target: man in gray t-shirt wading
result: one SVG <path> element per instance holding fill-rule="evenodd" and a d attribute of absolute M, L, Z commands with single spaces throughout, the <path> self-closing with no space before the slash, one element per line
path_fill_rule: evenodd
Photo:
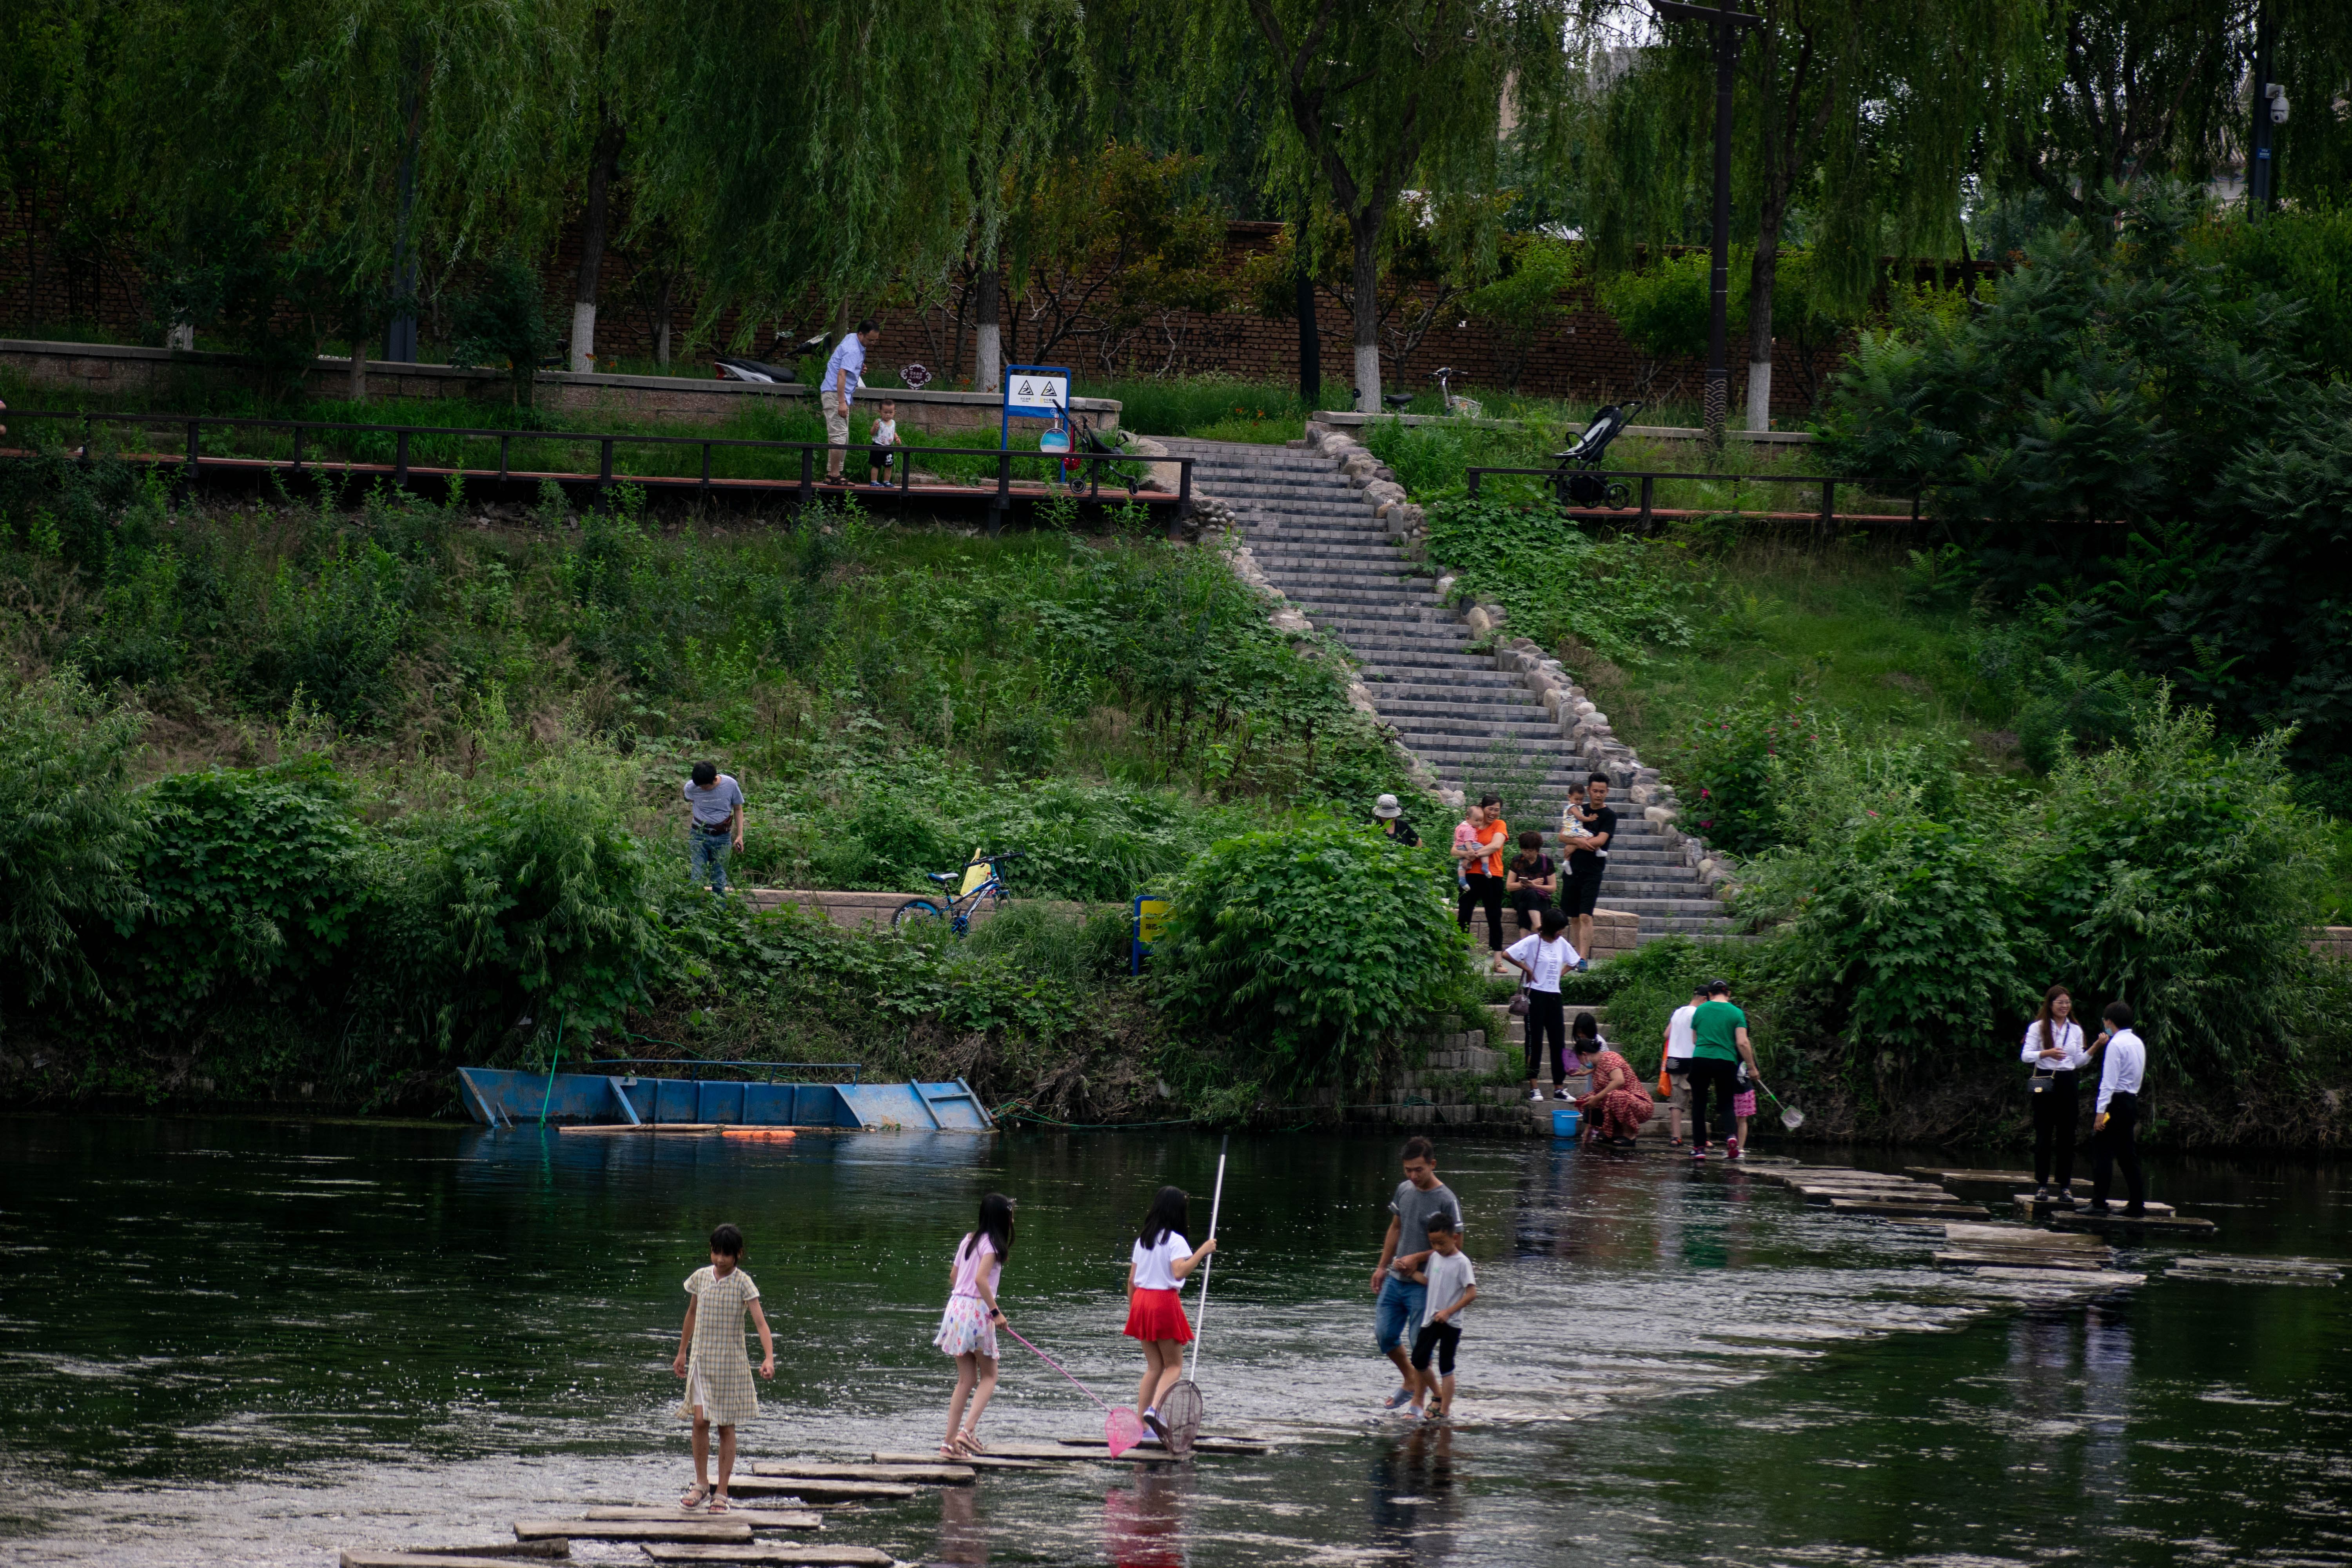
<path fill-rule="evenodd" d="M 712 893 L 723 895 L 727 891 L 726 868 L 730 851 L 743 848 L 744 796 L 737 779 L 719 772 L 713 763 L 700 762 L 693 765 L 691 782 L 683 787 L 683 797 L 690 809 L 689 841 L 692 881 L 708 884 Z"/>
<path fill-rule="evenodd" d="M 1461 1210 L 1455 1195 L 1435 1177 L 1433 1145 L 1423 1136 L 1409 1139 L 1402 1153 L 1404 1180 L 1397 1187 L 1389 1206 L 1391 1217 L 1379 1264 L 1371 1274 L 1371 1289 L 1378 1293 L 1376 1343 L 1397 1367 L 1404 1384 L 1387 1402 L 1388 1408 L 1398 1409 L 1412 1400 L 1417 1381 L 1408 1352 L 1424 1313 L 1426 1287 L 1410 1279 L 1411 1267 L 1428 1253 L 1427 1231 L 1430 1216 L 1437 1212 L 1448 1215 L 1457 1234 L 1462 1228 Z"/>

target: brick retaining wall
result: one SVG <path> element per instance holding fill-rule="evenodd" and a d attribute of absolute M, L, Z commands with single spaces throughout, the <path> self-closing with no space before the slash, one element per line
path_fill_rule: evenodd
<path fill-rule="evenodd" d="M 1187 310 L 1164 311 L 1116 341 L 1089 336 L 1035 350 L 1026 311 L 1007 298 L 1009 360 L 1070 364 L 1082 379 L 1214 372 L 1250 381 L 1296 384 L 1299 334 L 1296 323 L 1242 309 L 1207 314 Z M 26 208 L 0 210 L 0 327 L 26 332 L 36 321 L 73 321 L 127 336 L 148 331 L 139 270 L 126 253 L 62 262 L 52 236 L 39 237 L 45 261 L 37 300 L 29 284 Z M 1643 360 L 1586 289 L 1568 296 L 1566 315 L 1528 353 L 1517 389 L 1529 395 L 1591 402 L 1631 395 L 1640 380 Z M 874 362 L 893 370 L 919 359 L 940 379 L 934 385 L 970 387 L 976 355 L 975 329 L 941 306 L 922 310 L 872 308 L 886 331 Z M 1501 386 L 1507 347 L 1491 330 L 1454 309 L 1433 329 L 1402 369 L 1383 363 L 1390 390 L 1424 390 L 1432 369 L 1449 363 L 1469 385 Z M 651 358 L 654 320 L 633 286 L 638 268 L 625 251 L 614 247 L 601 279 L 597 347 L 603 357 Z M 1352 382 L 1351 328 L 1345 310 L 1323 299 L 1317 303 L 1321 362 L 1327 384 L 1344 387 Z M 543 269 L 548 318 L 562 331 L 570 322 L 578 264 L 578 230 L 568 227 Z M 1810 399 L 1793 342 L 1784 339 L 1776 349 L 1773 412 L 1784 424 L 1805 415 Z M 1664 361 L 1652 383 L 1653 401 L 1696 402 L 1704 369 L 1696 357 Z M 751 323 L 755 353 L 781 329 L 791 339 L 830 326 L 832 310 L 813 298 L 793 314 Z M 1226 266 L 1234 272 L 1277 241 L 1281 224 L 1236 222 L 1227 225 Z M 698 302 L 690 286 L 681 284 L 672 308 L 673 346 L 680 344 Z M 1731 381 L 1735 404 L 1745 395 L 1744 347 L 1735 344 Z M 714 328 L 715 342 L 730 342 L 744 321 L 730 311 Z M 1843 361 L 1843 346 L 1816 358 L 1815 376 L 1823 379 Z M 689 365 L 681 351 L 677 359 L 689 378 L 707 371 L 707 360 Z"/>
<path fill-rule="evenodd" d="M 191 402 L 205 387 L 236 384 L 245 374 L 233 355 L 152 348 L 0 340 L 0 362 L 32 382 L 68 394 L 137 395 L 163 408 Z M 780 401 L 808 407 L 815 395 L 806 384 L 772 385 L 689 378 L 541 372 L 537 378 L 537 405 L 552 412 L 592 416 L 599 414 L 695 426 L 718 425 L 761 401 Z M 367 372 L 370 396 L 410 398 L 456 397 L 493 404 L 509 400 L 510 378 L 501 371 L 370 361 Z M 919 431 L 981 428 L 997 424 L 1002 401 L 993 395 L 930 388 L 922 391 L 868 389 L 860 405 L 867 407 L 886 395 L 897 401 L 901 426 Z M 348 359 L 319 359 L 306 374 L 307 390 L 318 398 L 342 398 L 350 387 Z M 1119 425 L 1120 405 L 1115 400 L 1073 397 L 1070 405 L 1105 430 Z M 1016 427 L 1043 427 L 1043 420 L 1015 420 Z M 365 423 L 364 409 L 354 409 L 353 420 Z"/>

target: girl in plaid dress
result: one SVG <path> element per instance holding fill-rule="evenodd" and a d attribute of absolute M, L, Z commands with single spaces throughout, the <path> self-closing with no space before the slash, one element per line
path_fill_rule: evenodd
<path fill-rule="evenodd" d="M 976 1427 L 992 1395 L 998 1374 L 999 1352 L 994 1328 L 1006 1321 L 995 1296 L 1002 1269 L 1013 1241 L 1013 1204 L 1003 1194 L 991 1193 L 982 1198 L 975 1228 L 962 1238 L 950 1267 L 950 1295 L 933 1343 L 956 1361 L 959 1373 L 940 1458 L 959 1461 L 981 1451 Z M 963 1416 L 968 1399 L 971 1405 L 968 1421 Z"/>
<path fill-rule="evenodd" d="M 684 1284 L 690 1300 L 673 1370 L 688 1383 L 679 1415 L 691 1420 L 696 1478 L 694 1486 L 679 1501 L 684 1510 L 708 1506 L 713 1513 L 729 1511 L 728 1489 L 735 1460 L 737 1426 L 756 1416 L 760 1408 L 741 1330 L 747 1310 L 759 1333 L 764 1355 L 758 1374 L 772 1379 L 775 1364 L 772 1337 L 761 1305 L 759 1289 L 739 1265 L 744 1244 L 740 1231 L 726 1223 L 714 1229 L 709 1238 L 710 1266 L 696 1271 Z M 719 1468 L 715 1493 L 709 1478 L 709 1429 L 714 1424 L 719 1431 Z"/>

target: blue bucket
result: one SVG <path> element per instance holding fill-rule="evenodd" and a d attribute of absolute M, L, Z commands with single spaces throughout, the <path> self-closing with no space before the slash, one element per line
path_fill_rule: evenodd
<path fill-rule="evenodd" d="M 1580 1111 L 1574 1107 L 1555 1108 L 1552 1112 L 1552 1131 L 1555 1137 L 1574 1137 L 1579 1134 L 1580 1127 Z"/>

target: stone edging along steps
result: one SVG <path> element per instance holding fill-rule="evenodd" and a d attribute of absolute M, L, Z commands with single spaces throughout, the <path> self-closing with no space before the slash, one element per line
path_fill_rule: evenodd
<path fill-rule="evenodd" d="M 1456 613 L 1453 579 L 1424 565 L 1426 531 L 1422 513 L 1377 458 L 1347 433 L 1311 425 L 1304 443 L 1286 447 L 1162 437 L 1170 453 L 1195 459 L 1195 490 L 1210 521 L 1227 523 L 1226 548 L 1237 574 L 1269 597 L 1273 625 L 1295 635 L 1320 629 L 1343 645 L 1360 665 L 1349 697 L 1390 733 L 1431 795 L 1415 826 L 1443 834 L 1452 827 L 1429 811 L 1459 808 L 1464 785 L 1501 743 L 1543 772 L 1534 793 L 1548 837 L 1556 836 L 1565 797 L 1592 771 L 1611 776 L 1622 817 L 1602 895 L 1605 907 L 1638 916 L 1637 942 L 1669 934 L 1720 939 L 1731 931 L 1717 889 L 1735 870 L 1731 862 L 1678 827 L 1674 791 L 1612 731 L 1607 718 L 1558 664 L 1528 638 L 1504 639 L 1500 608 L 1474 604 Z"/>

